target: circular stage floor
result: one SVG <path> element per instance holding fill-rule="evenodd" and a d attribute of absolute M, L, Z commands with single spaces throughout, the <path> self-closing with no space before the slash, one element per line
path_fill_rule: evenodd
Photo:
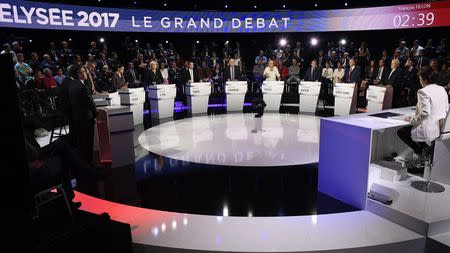
<path fill-rule="evenodd" d="M 173 121 L 150 128 L 139 136 L 139 142 L 144 148 L 152 153 L 165 157 L 178 160 L 205 164 L 231 166 L 252 166 L 256 167 L 279 166 L 287 166 L 316 163 L 318 162 L 319 138 L 319 118 L 314 116 L 285 114 L 265 113 L 262 118 L 264 131 L 256 133 L 251 132 L 254 127 L 254 114 L 228 114 L 196 117 Z"/>

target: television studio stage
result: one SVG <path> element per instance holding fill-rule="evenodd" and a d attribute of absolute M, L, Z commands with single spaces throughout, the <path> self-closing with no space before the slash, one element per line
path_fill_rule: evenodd
<path fill-rule="evenodd" d="M 450 59 L 445 39 L 450 27 L 450 0 L 428 1 L 421 3 L 365 3 L 353 6 L 345 1 L 345 6 L 320 9 L 324 1 L 310 1 L 308 10 L 290 10 L 283 1 L 282 10 L 249 4 L 246 9 L 231 9 L 227 0 L 223 12 L 194 7 L 187 9 L 169 9 L 167 1 L 161 1 L 160 8 L 146 7 L 144 0 L 115 5 L 102 0 L 94 1 L 90 6 L 16 0 L 4 0 L 0 5 L 0 27 L 6 36 L 3 53 L 13 55 L 11 49 L 22 50 L 9 34 L 24 35 L 21 42 L 26 50 L 17 55 L 15 93 L 24 75 L 23 91 L 32 79 L 33 103 L 42 103 L 38 96 L 54 88 L 61 88 L 59 95 L 44 97 L 55 108 L 57 99 L 69 99 L 69 108 L 55 110 L 52 135 L 35 138 L 42 148 L 64 134 L 71 133 L 66 121 L 79 107 L 72 99 L 85 91 L 90 107 L 81 113 L 82 119 L 69 120 L 82 134 L 86 122 L 94 124 L 94 158 L 97 168 L 93 193 L 89 195 L 74 179 L 75 197 L 71 204 L 63 190 L 46 193 L 63 195 L 72 223 L 72 210 L 104 219 L 107 213 L 113 222 L 122 223 L 131 236 L 132 252 L 182 253 L 235 252 L 373 253 L 378 252 L 419 253 L 450 252 L 450 112 L 446 117 L 422 172 L 414 173 L 406 168 L 414 153 L 396 134 L 399 129 L 412 124 L 407 120 L 416 113 L 412 105 L 422 80 L 409 87 L 397 86 L 397 69 L 411 69 L 423 61 L 419 43 L 447 52 L 447 56 L 434 60 L 436 71 Z M 42 66 L 45 78 L 55 79 L 67 69 L 67 84 L 40 90 L 36 75 L 22 70 L 25 61 Z M 42 62 L 27 58 L 33 51 L 46 50 Z M 42 244 L 45 248 L 57 240 L 66 247 L 62 232 Z M 82 84 L 82 92 L 71 90 L 75 83 Z M 412 41 L 418 50 L 404 49 Z M 47 117 L 37 105 L 32 109 Z M 409 55 L 399 66 L 403 52 Z M 40 211 L 36 200 L 30 207 Z M 78 44 L 80 49 L 70 50 L 69 46 Z M 53 56 L 55 78 L 50 67 Z M 204 78 L 198 77 L 200 69 L 206 73 Z M 58 61 L 55 48 L 62 50 Z M 281 71 L 273 69 L 274 59 Z M 372 75 L 366 79 L 364 68 Z M 405 106 L 399 106 L 401 95 Z M 28 106 L 24 98 L 20 106 Z M 188 52 L 181 59 L 180 51 Z M 56 61 L 65 66 L 56 68 Z M 336 66 L 330 67 L 332 57 Z M 141 79 L 135 77 L 142 70 Z M 449 96 L 450 82 L 446 87 Z"/>
<path fill-rule="evenodd" d="M 422 252 L 426 245 L 446 245 L 450 229 L 450 191 L 446 190 L 442 193 L 428 193 L 419 191 L 409 186 L 412 181 L 425 179 L 408 173 L 395 162 L 383 159 L 395 151 L 406 157 L 409 149 L 396 136 L 397 129 L 408 124 L 404 119 L 415 111 L 410 107 L 355 114 L 350 114 L 355 92 L 348 92 L 336 93 L 336 101 L 343 100 L 335 104 L 336 110 L 347 115 L 323 118 L 300 110 L 300 114 L 285 114 L 267 110 L 261 118 L 262 122 L 258 124 L 253 113 L 243 113 L 244 102 L 235 110 L 222 114 L 193 114 L 183 119 L 173 120 L 173 110 L 165 121 L 144 131 L 132 126 L 130 109 L 116 105 L 101 107 L 110 114 L 111 141 L 113 168 L 122 169 L 135 162 L 136 177 L 120 173 L 122 184 L 134 185 L 134 180 L 138 182 L 136 191 L 141 195 L 141 206 L 121 204 L 130 196 L 130 187 L 116 187 L 116 203 L 77 192 L 76 200 L 82 202 L 82 210 L 98 214 L 106 212 L 115 220 L 130 224 L 135 252 L 197 252 L 205 251 L 236 252 Z M 436 145 L 441 151 L 435 151 L 435 165 L 430 175 L 431 180 L 437 181 L 448 190 L 450 178 L 447 166 L 450 162 L 446 153 L 449 141 L 443 136 Z M 390 205 L 368 198 L 368 191 L 392 200 Z M 386 96 L 384 90 L 371 95 L 381 109 Z M 130 145 L 136 147 L 136 154 L 127 154 L 131 149 L 124 144 L 127 137 Z M 272 100 L 266 107 L 280 107 L 280 101 Z M 199 104 L 198 111 L 207 111 L 208 104 Z M 298 87 L 301 93 L 310 87 L 308 82 L 305 87 Z M 259 191 L 260 199 L 250 194 Z M 155 120 L 160 120 L 158 114 L 153 114 Z M 263 129 L 254 133 L 255 126 Z M 171 92 L 159 91 L 164 96 Z M 221 192 L 222 185 L 228 192 Z M 159 89 L 171 89 L 169 85 Z M 203 203 L 215 203 L 210 207 Z M 145 181 L 147 177 L 158 178 Z M 130 117 L 126 121 L 119 117 Z M 267 190 L 253 190 L 257 187 Z M 276 200 L 284 202 L 281 206 Z"/>

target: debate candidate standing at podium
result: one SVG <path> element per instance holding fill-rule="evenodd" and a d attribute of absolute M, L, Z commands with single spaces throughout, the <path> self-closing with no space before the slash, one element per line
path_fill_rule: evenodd
<path fill-rule="evenodd" d="M 242 80 L 242 75 L 239 66 L 236 66 L 234 58 L 230 58 L 228 64 L 228 65 L 225 69 L 225 79 L 228 81 L 238 81 Z"/>
<path fill-rule="evenodd" d="M 317 60 L 313 59 L 311 63 L 311 67 L 307 69 L 307 70 L 304 77 L 304 81 L 310 81 L 314 82 L 322 80 L 321 79 L 322 73 L 322 69 L 321 67 L 317 65 Z"/>
<path fill-rule="evenodd" d="M 154 61 L 153 60 L 150 64 L 150 70 L 144 72 L 144 78 L 145 83 L 152 85 L 163 84 L 164 82 L 162 75 L 160 71 L 156 62 Z"/>
<path fill-rule="evenodd" d="M 194 68 L 194 64 L 191 60 L 188 64 L 188 68 L 184 70 L 183 77 L 183 83 L 185 84 L 189 82 L 199 82 L 199 77 L 197 69 Z M 184 88 L 184 85 L 183 86 Z"/>
<path fill-rule="evenodd" d="M 356 83 L 356 85 L 359 85 L 361 82 L 361 71 L 359 67 L 355 65 L 355 61 L 354 59 L 350 59 L 349 62 L 349 66 L 351 66 L 347 69 L 346 70 L 344 76 L 344 82 L 347 83 Z"/>
<path fill-rule="evenodd" d="M 404 127 L 398 130 L 397 134 L 402 141 L 412 148 L 415 154 L 413 157 L 416 161 L 416 164 L 421 164 L 427 156 L 430 149 L 426 142 L 431 142 L 440 136 L 441 129 L 443 125 L 443 121 L 446 117 L 449 109 L 449 102 L 446 92 L 444 88 L 435 84 L 437 77 L 430 68 L 427 67 L 419 72 L 419 77 L 422 88 L 417 93 L 418 102 L 417 100 L 415 117 L 405 119 L 413 125 Z"/>
<path fill-rule="evenodd" d="M 263 77 L 264 76 L 266 81 L 275 81 L 280 80 L 280 74 L 277 67 L 275 65 L 274 67 L 274 62 L 273 60 L 269 60 L 268 65 L 265 69 L 263 73 Z"/>

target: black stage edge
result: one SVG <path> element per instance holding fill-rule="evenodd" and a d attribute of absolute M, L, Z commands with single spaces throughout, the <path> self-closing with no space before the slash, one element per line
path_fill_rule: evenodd
<path fill-rule="evenodd" d="M 98 215 L 82 211 L 76 211 L 73 221 L 68 216 L 63 203 L 59 207 L 52 206 L 50 210 L 44 210 L 48 213 L 40 219 L 33 222 L 32 230 L 33 236 L 32 244 L 33 246 L 33 252 L 95 252 L 132 252 L 132 242 L 130 225 L 111 220 L 107 214 Z"/>

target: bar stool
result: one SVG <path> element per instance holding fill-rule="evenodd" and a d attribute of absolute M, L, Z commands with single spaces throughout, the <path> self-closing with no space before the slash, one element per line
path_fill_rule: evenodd
<path fill-rule="evenodd" d="M 445 191 L 445 187 L 435 182 L 431 182 L 431 170 L 433 166 L 433 161 L 435 142 L 433 141 L 431 145 L 431 153 L 429 158 L 425 162 L 424 173 L 424 177 L 426 181 L 419 180 L 411 182 L 411 186 L 416 189 L 424 192 L 433 193 L 439 193 Z"/>

